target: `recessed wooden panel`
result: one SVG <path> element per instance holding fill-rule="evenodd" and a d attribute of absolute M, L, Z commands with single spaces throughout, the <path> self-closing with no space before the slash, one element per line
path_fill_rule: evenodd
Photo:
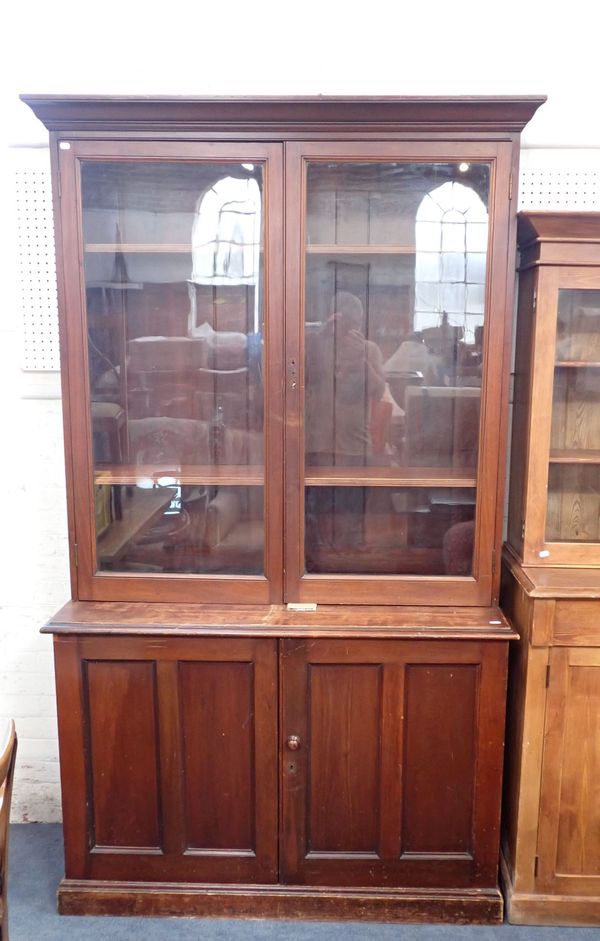
<path fill-rule="evenodd" d="M 89 758 L 88 771 L 91 781 L 92 807 L 92 845 L 116 847 L 159 847 L 161 835 L 158 771 L 155 666 L 153 662 L 138 662 L 89 661 L 86 665 L 85 675 L 89 724 Z"/>
<path fill-rule="evenodd" d="M 569 673 L 569 689 L 565 705 L 563 753 L 556 868 L 559 874 L 600 876 L 600 661 L 596 664 L 571 666 Z"/>
<path fill-rule="evenodd" d="M 405 742 L 404 759 L 405 779 L 403 809 L 403 853 L 468 853 L 471 849 L 475 748 L 475 715 L 478 668 L 474 665 L 432 664 L 408 664 L 405 676 Z"/>
<path fill-rule="evenodd" d="M 313 665 L 309 668 L 310 724 L 309 814 L 307 840 L 308 851 L 345 852 L 377 852 L 379 826 L 380 722 L 381 710 L 381 667 L 377 665 Z"/>
<path fill-rule="evenodd" d="M 184 792 L 187 844 L 189 848 L 255 850 L 254 791 L 254 668 L 251 662 L 187 662 L 180 665 L 180 695 L 183 737 Z"/>

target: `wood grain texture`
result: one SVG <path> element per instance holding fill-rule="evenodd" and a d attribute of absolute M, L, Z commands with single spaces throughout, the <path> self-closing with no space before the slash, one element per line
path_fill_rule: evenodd
<path fill-rule="evenodd" d="M 71 453 L 74 514 L 77 521 L 77 597 L 98 600 L 128 599 L 149 602 L 154 600 L 263 603 L 282 598 L 282 567 L 283 407 L 282 390 L 283 325 L 280 314 L 282 302 L 283 263 L 281 233 L 283 222 L 282 145 L 275 143 L 246 143 L 156 142 L 152 144 L 96 141 L 92 144 L 80 141 L 60 152 L 61 195 L 55 207 L 60 219 L 61 242 L 57 243 L 58 267 L 69 267 L 68 258 L 83 257 L 84 247 L 79 217 L 82 200 L 79 173 L 80 162 L 85 160 L 137 158 L 139 163 L 162 159 L 175 163 L 193 159 L 197 162 L 222 162 L 226 168 L 232 161 L 253 161 L 264 164 L 265 196 L 269 209 L 265 217 L 264 289 L 265 293 L 264 340 L 265 458 L 268 471 L 265 477 L 265 500 L 269 508 L 265 544 L 265 577 L 235 577 L 231 575 L 175 575 L 98 572 L 98 555 L 107 553 L 107 546 L 95 546 L 91 429 L 89 425 L 89 381 L 87 351 L 87 316 L 82 266 L 65 273 L 65 296 L 61 316 L 67 326 L 69 340 L 66 367 L 69 378 L 69 438 Z M 132 532 L 125 525 L 122 536 L 126 539 Z"/>
<path fill-rule="evenodd" d="M 527 271 L 522 273 L 519 279 L 518 300 L 518 315 L 516 328 L 511 450 L 510 461 L 510 482 L 507 539 L 517 554 L 521 557 L 523 544 L 525 523 L 525 490 L 530 442 L 530 424 L 532 369 L 532 347 L 535 316 L 530 313 L 533 309 L 533 295 L 536 288 L 535 273 Z"/>
<path fill-rule="evenodd" d="M 560 600 L 556 602 L 553 629 L 553 643 L 557 646 L 583 646 L 600 647 L 600 604 L 593 600 L 582 600 L 572 601 Z M 600 584 L 600 572 L 597 578 Z"/>
<path fill-rule="evenodd" d="M 84 672 L 85 719 L 88 744 L 92 830 L 92 850 L 98 847 L 160 849 L 162 837 L 158 775 L 156 678 L 154 664 L 150 662 L 111 662 L 98 660 L 86 662 Z"/>
<path fill-rule="evenodd" d="M 508 387 L 504 362 L 508 350 L 511 318 L 506 314 L 512 300 L 507 277 L 507 248 L 514 247 L 514 219 L 509 198 L 509 180 L 514 158 L 512 146 L 497 142 L 487 149 L 478 144 L 448 142 L 443 148 L 423 142 L 404 142 L 401 149 L 388 142 L 337 143 L 334 149 L 324 142 L 286 144 L 286 204 L 288 209 L 286 235 L 286 270 L 287 362 L 297 371 L 298 381 L 287 393 L 286 452 L 289 467 L 286 485 L 286 520 L 288 531 L 295 535 L 286 548 L 286 599 L 291 600 L 370 605 L 382 599 L 388 603 L 425 604 L 438 594 L 451 604 L 487 604 L 498 596 L 499 566 L 493 567 L 493 554 L 499 559 L 501 536 L 501 511 L 504 480 Z M 307 165 L 329 158 L 347 162 L 455 160 L 460 150 L 463 159 L 487 160 L 494 168 L 490 211 L 495 220 L 489 249 L 479 446 L 476 475 L 463 475 L 478 480 L 473 560 L 473 578 L 424 576 L 421 572 L 415 576 L 353 577 L 351 561 L 343 575 L 320 574 L 316 577 L 306 573 L 304 542 L 304 484 L 321 482 L 304 463 L 305 436 L 303 410 L 305 373 L 303 325 L 306 301 L 305 246 L 307 242 Z M 352 475 L 344 474 L 341 483 L 345 486 L 352 484 Z"/>
<path fill-rule="evenodd" d="M 179 665 L 183 745 L 182 749 L 187 849 L 199 850 L 216 849 L 239 849 L 255 852 L 254 816 L 255 782 L 252 732 L 254 724 L 254 680 L 252 662 L 201 663 L 185 662 Z"/>
<path fill-rule="evenodd" d="M 125 635 L 172 636 L 193 636 L 207 634 L 247 634 L 259 636 L 318 636 L 338 633 L 344 636 L 421 637 L 452 637 L 470 639 L 510 639 L 516 635 L 498 607 L 390 606 L 386 605 L 358 606 L 318 605 L 314 611 L 298 612 L 281 605 L 258 605 L 254 606 L 226 605 L 147 604 L 116 602 L 68 602 L 52 619 L 44 630 L 51 633 L 114 636 Z"/>
<path fill-rule="evenodd" d="M 599 448 L 598 424 L 597 332 L 582 313 L 588 295 L 592 308 L 600 288 L 600 213 L 520 213 L 518 225 L 521 254 L 521 280 L 517 333 L 526 342 L 517 344 L 516 361 L 513 448 L 514 492 L 509 508 L 508 540 L 526 565 L 583 566 L 598 565 L 600 534 L 596 454 Z M 527 349 L 529 335 L 533 336 L 530 355 Z"/>
<path fill-rule="evenodd" d="M 512 647 L 507 728 L 507 763 L 503 816 L 503 879 L 510 922 L 522 924 L 600 924 L 600 765 L 600 702 L 598 626 L 600 615 L 600 600 L 585 577 L 590 571 L 520 568 L 512 553 L 506 552 L 502 604 L 522 638 Z M 585 581 L 577 593 L 577 576 Z M 559 597 L 549 597 L 553 584 Z"/>
<path fill-rule="evenodd" d="M 35 95 L 20 96 L 48 129 L 64 133 L 89 131 L 104 134 L 125 129 L 130 135 L 149 129 L 154 135 L 177 132 L 198 133 L 204 126 L 214 136 L 242 130 L 256 139 L 265 129 L 272 134 L 274 124 L 280 133 L 286 130 L 313 132 L 324 127 L 330 136 L 337 136 L 348 125 L 361 135 L 384 127 L 455 133 L 465 130 L 509 134 L 518 133 L 546 99 L 542 96 L 400 97 L 299 96 L 293 97 L 123 97 Z"/>
<path fill-rule="evenodd" d="M 250 882 L 273 882 L 277 869 L 276 692 L 276 644 L 273 640 L 180 638 L 169 641 L 122 637 L 107 641 L 101 638 L 57 639 L 57 667 L 59 671 L 59 719 L 63 756 L 62 769 L 65 800 L 65 851 L 67 872 L 79 871 L 87 878 L 104 880 L 125 879 L 134 871 L 139 880 Z M 85 707 L 74 708 L 79 698 Z"/>
<path fill-rule="evenodd" d="M 557 848 L 557 872 L 579 876 L 596 875 L 600 884 L 600 657 L 597 652 L 584 651 L 585 656 L 577 662 L 576 653 L 571 656 L 571 673 L 568 704 L 565 717 L 565 742 L 563 754 L 564 769 L 561 785 L 561 809 Z"/>
<path fill-rule="evenodd" d="M 504 644 L 488 644 L 321 640 L 304 641 L 282 640 L 281 680 L 282 684 L 282 874 L 285 882 L 317 885 L 494 886 L 496 879 L 498 846 L 503 697 L 507 652 Z M 298 736 L 300 748 L 291 752 L 286 745 L 288 735 Z M 389 741 L 394 758 L 382 760 Z"/>
<path fill-rule="evenodd" d="M 117 882 L 109 884 L 63 880 L 58 891 L 59 912 L 63 914 L 164 915 L 179 915 L 202 917 L 259 917 L 362 921 L 473 924 L 496 924 L 502 921 L 503 901 L 499 890 L 453 890 L 375 889 L 348 889 L 277 886 L 269 887 L 246 886 L 228 887 L 183 884 L 178 885 Z"/>
<path fill-rule="evenodd" d="M 496 884 L 507 642 L 516 635 L 497 605 L 505 464 L 515 203 L 509 190 L 517 172 L 519 132 L 543 98 L 397 98 L 195 99 L 26 96 L 27 102 L 52 131 L 65 397 L 74 598 L 46 628 L 55 638 L 67 873 L 58 902 L 62 911 L 257 915 L 497 922 L 503 910 Z M 303 322 L 307 160 L 425 163 L 472 161 L 490 165 L 491 190 L 478 464 L 456 474 L 424 467 L 419 483 L 478 488 L 472 576 L 306 576 L 304 553 Z M 81 262 L 87 251 L 80 223 L 80 165 L 93 162 L 263 163 L 265 184 L 264 323 L 266 577 L 198 576 L 97 572 L 85 296 Z M 334 263 L 352 263 L 357 245 L 369 245 L 362 263 L 376 263 L 382 245 L 390 263 L 411 266 L 413 234 L 389 222 L 399 203 L 367 233 L 365 212 L 358 230 L 351 198 L 338 206 L 344 257 Z M 332 243 L 325 219 L 311 265 L 327 264 Z M 109 232 L 86 245 L 97 262 L 112 239 Z M 188 466 L 185 484 L 222 483 Z M 287 611 L 286 600 L 319 602 L 315 612 Z M 107 471 L 126 488 L 135 475 L 130 466 Z M 174 232 L 160 246 L 181 259 L 181 237 Z M 402 467 L 399 476 L 375 475 L 378 483 L 413 482 Z M 143 248 L 136 233 L 125 243 L 138 258 Z M 254 485 L 263 476 L 253 468 L 247 471 Z M 345 470 L 342 485 L 356 483 Z M 321 470 L 307 478 L 321 484 Z"/>
<path fill-rule="evenodd" d="M 476 706 L 478 671 L 477 665 L 410 665 L 406 667 L 404 717 L 406 729 L 403 763 L 405 770 L 402 855 L 413 853 L 442 853 L 471 854 L 474 778 Z"/>
<path fill-rule="evenodd" d="M 507 544 L 503 551 L 503 566 L 526 592 L 531 598 L 568 599 L 600 599 L 600 566 L 573 566 L 565 567 L 540 565 L 532 566 L 520 564 L 514 551 Z"/>
<path fill-rule="evenodd" d="M 583 648 L 552 650 L 550 664 L 551 672 L 546 723 L 544 778 L 540 800 L 539 865 L 539 886 L 541 891 L 557 893 L 600 896 L 600 790 L 598 786 L 600 754 L 600 650 Z"/>
<path fill-rule="evenodd" d="M 517 890 L 511 880 L 510 868 L 501 854 L 501 881 L 506 907 L 506 917 L 511 924 L 520 925 L 575 926 L 599 926 L 598 899 L 583 896 L 551 894 L 521 891 Z"/>
<path fill-rule="evenodd" d="M 532 634 L 537 630 L 534 604 L 514 578 L 508 576 L 503 585 L 502 602 L 521 636 L 518 642 L 511 646 L 508 690 L 506 767 L 504 779 L 502 844 L 504 857 L 512 883 L 518 892 L 532 892 L 535 888 L 535 860 L 537 848 L 540 788 L 541 784 L 546 703 L 546 675 L 549 654 L 547 646 L 531 647 Z"/>
<path fill-rule="evenodd" d="M 518 237 L 521 254 L 521 268 L 543 265 L 600 265 L 600 212 L 539 212 L 523 212 L 518 214 Z"/>
<path fill-rule="evenodd" d="M 310 744 L 310 762 L 308 803 L 310 810 L 306 840 L 308 853 L 342 853 L 346 856 L 356 853 L 376 854 L 378 847 L 380 812 L 380 772 L 382 741 L 381 716 L 382 668 L 375 664 L 347 666 L 342 663 L 334 665 L 318 664 L 309 665 L 308 683 L 309 713 L 307 733 Z"/>

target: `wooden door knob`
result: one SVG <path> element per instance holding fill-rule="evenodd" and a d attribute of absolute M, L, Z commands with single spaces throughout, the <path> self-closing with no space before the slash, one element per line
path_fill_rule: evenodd
<path fill-rule="evenodd" d="M 287 739 L 287 747 L 291 750 L 298 750 L 300 746 L 300 737 L 297 735 L 290 735 Z"/>

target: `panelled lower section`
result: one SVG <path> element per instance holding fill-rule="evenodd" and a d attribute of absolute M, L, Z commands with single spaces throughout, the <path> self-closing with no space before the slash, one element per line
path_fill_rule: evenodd
<path fill-rule="evenodd" d="M 403 806 L 403 852 L 429 854 L 472 854 L 473 804 L 475 782 L 474 769 L 478 751 L 476 737 L 478 702 L 479 664 L 410 664 L 406 670 L 405 709 L 406 735 L 403 765 L 405 769 L 405 798 Z"/>
<path fill-rule="evenodd" d="M 255 821 L 253 809 L 255 802 L 254 739 L 252 727 L 254 719 L 254 663 L 209 663 L 186 662 L 179 664 L 179 683 L 183 749 L 182 754 L 186 829 L 188 849 L 205 852 L 210 849 L 245 851 L 252 854 L 255 850 Z"/>
<path fill-rule="evenodd" d="M 91 791 L 90 812 L 91 818 L 90 843 L 92 849 L 126 847 L 159 851 L 161 843 L 161 828 L 157 715 L 156 667 L 153 662 L 109 662 L 102 660 L 84 661 L 83 684 L 87 733 L 87 771 Z"/>
<path fill-rule="evenodd" d="M 66 855 L 65 900 L 74 885 L 90 887 L 90 900 L 110 886 L 144 886 L 198 887 L 193 905 L 201 906 L 207 884 L 236 893 L 241 912 L 250 886 L 288 885 L 291 892 L 279 896 L 282 905 L 312 906 L 305 900 L 327 887 L 345 892 L 412 891 L 424 906 L 428 893 L 459 892 L 496 892 L 506 641 L 260 637 L 89 636 L 73 634 L 55 639 Z M 306 887 L 301 904 L 295 888 Z"/>
<path fill-rule="evenodd" d="M 281 640 L 282 778 L 282 808 L 281 867 L 286 883 L 325 885 L 482 886 L 495 884 L 501 754 L 502 749 L 505 645 L 497 643 L 310 640 Z M 300 745 L 291 751 L 290 740 Z"/>
<path fill-rule="evenodd" d="M 538 582 L 549 595 L 540 572 L 520 566 L 507 551 L 503 577 L 503 605 L 522 637 L 513 648 L 508 717 L 508 740 L 503 833 L 503 872 L 509 922 L 520 924 L 600 925 L 600 601 L 597 597 L 600 572 L 580 570 L 574 576 L 554 571 L 551 578 L 560 579 L 556 594 L 564 594 L 566 584 L 570 592 L 568 599 L 543 596 Z M 584 585 L 586 575 L 593 576 L 592 587 Z"/>
<path fill-rule="evenodd" d="M 203 639 L 199 642 L 119 638 L 112 640 L 76 638 L 56 641 L 59 713 L 73 709 L 80 698 L 78 738 L 85 744 L 82 751 L 67 737 L 60 739 L 67 851 L 67 876 L 74 878 L 111 879 L 272 882 L 277 876 L 277 762 L 276 641 Z M 86 783 L 83 791 L 73 788 L 73 778 Z"/>

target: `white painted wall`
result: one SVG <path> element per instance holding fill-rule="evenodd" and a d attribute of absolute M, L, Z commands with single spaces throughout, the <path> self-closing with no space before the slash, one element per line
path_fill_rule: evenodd
<path fill-rule="evenodd" d="M 494 20 L 492 3 L 438 0 L 416 4 L 372 0 L 351 6 L 344 0 L 305 0 L 301 5 L 265 0 L 260 4 L 231 0 L 226 4 L 173 1 L 169 5 L 108 0 L 91 8 L 73 0 L 28 0 L 3 14 L 3 27 L 8 30 L 0 104 L 2 108 L 2 225 L 0 257 L 3 261 L 3 311 L 0 320 L 0 493 L 3 497 L 0 549 L 0 716 L 15 716 L 20 740 L 14 803 L 14 820 L 54 820 L 60 817 L 54 696 L 50 639 L 38 633 L 40 625 L 68 598 L 66 523 L 58 375 L 22 372 L 20 290 L 14 222 L 14 171 L 18 166 L 47 166 L 46 131 L 18 99 L 18 93 L 178 94 L 545 94 L 550 98 L 523 134 L 522 168 L 531 186 L 521 195 L 526 205 L 600 209 L 597 181 L 600 170 L 600 118 L 597 69 L 598 15 L 595 0 L 575 0 L 560 6 L 529 0 L 504 0 Z M 566 173 L 577 168 L 586 182 L 586 195 L 566 183 Z M 36 231 L 31 231 L 31 251 L 39 250 Z"/>

